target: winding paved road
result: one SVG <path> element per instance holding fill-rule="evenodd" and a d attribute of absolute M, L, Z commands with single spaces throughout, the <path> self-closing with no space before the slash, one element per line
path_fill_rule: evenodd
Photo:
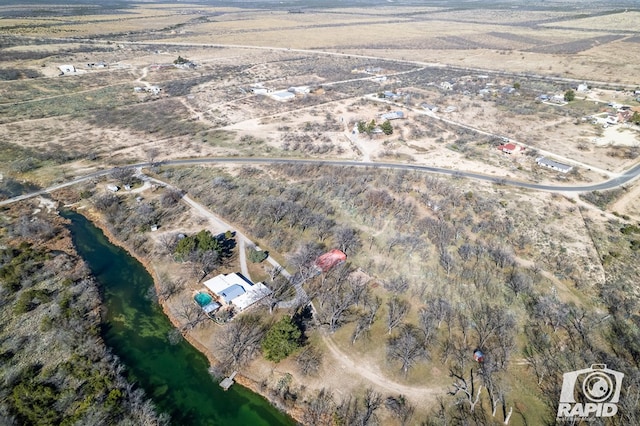
<path fill-rule="evenodd" d="M 264 164 L 268 165 L 281 164 L 319 165 L 341 167 L 383 168 L 403 170 L 446 175 L 463 178 L 474 179 L 502 185 L 551 192 L 571 192 L 575 193 L 608 190 L 622 186 L 636 179 L 640 174 L 640 162 L 634 166 L 618 176 L 599 183 L 583 185 L 563 185 L 541 184 L 515 180 L 472 172 L 468 172 L 422 165 L 384 162 L 369 162 L 349 160 L 288 159 L 278 158 L 234 157 L 222 157 L 220 158 L 198 158 L 164 161 L 162 165 L 181 166 L 208 164 Z M 0 201 L 0 206 L 3 206 L 53 192 L 60 189 L 103 176 L 109 175 L 114 169 L 106 169 L 82 176 L 67 182 L 58 184 L 30 193 Z M 151 162 L 133 164 L 125 167 L 131 168 L 150 167 Z"/>

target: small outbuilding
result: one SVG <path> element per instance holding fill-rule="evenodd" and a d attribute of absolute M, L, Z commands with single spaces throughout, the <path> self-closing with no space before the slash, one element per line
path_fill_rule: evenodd
<path fill-rule="evenodd" d="M 337 249 L 332 250 L 323 254 L 316 259 L 314 263 L 315 268 L 320 272 L 326 272 L 336 266 L 345 262 L 347 257 L 345 253 Z"/>

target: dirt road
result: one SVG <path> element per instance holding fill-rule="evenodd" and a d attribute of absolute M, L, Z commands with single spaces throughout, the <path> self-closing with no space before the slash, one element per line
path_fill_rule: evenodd
<path fill-rule="evenodd" d="M 386 394 L 404 395 L 413 404 L 418 405 L 423 405 L 427 403 L 435 402 L 437 397 L 447 393 L 447 388 L 442 386 L 422 386 L 418 387 L 405 385 L 401 383 L 395 382 L 384 376 L 379 370 L 377 366 L 366 362 L 359 358 L 355 359 L 340 350 L 334 342 L 329 336 L 323 336 L 323 341 L 326 345 L 331 355 L 335 360 L 334 362 L 345 379 L 354 374 L 363 378 L 375 388 Z"/>

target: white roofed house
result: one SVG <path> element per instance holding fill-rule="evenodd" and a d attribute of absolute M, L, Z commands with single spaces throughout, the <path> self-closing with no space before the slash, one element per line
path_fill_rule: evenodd
<path fill-rule="evenodd" d="M 62 74 L 66 74 L 75 73 L 76 71 L 75 67 L 72 65 L 62 65 L 58 66 Z"/>
<path fill-rule="evenodd" d="M 271 290 L 261 282 L 254 283 L 239 273 L 232 273 L 228 274 L 221 274 L 202 283 L 223 302 L 228 305 L 231 305 L 242 311 L 271 294 Z"/>
<path fill-rule="evenodd" d="M 277 101 L 283 102 L 291 100 L 295 98 L 295 94 L 287 90 L 280 90 L 282 91 L 278 91 L 272 92 L 271 91 L 270 96 Z"/>
<path fill-rule="evenodd" d="M 578 85 L 576 91 L 579 92 L 586 92 L 589 90 L 589 86 L 585 83 L 582 83 Z"/>
<path fill-rule="evenodd" d="M 543 157 L 536 158 L 536 163 L 540 166 L 552 169 L 558 171 L 562 173 L 567 173 L 571 171 L 573 167 L 568 165 L 551 160 Z"/>

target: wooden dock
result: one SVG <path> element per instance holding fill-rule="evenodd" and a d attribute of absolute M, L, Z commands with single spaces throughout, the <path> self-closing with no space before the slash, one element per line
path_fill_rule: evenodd
<path fill-rule="evenodd" d="M 234 382 L 234 379 L 237 374 L 237 371 L 233 371 L 233 372 L 229 377 L 225 378 L 221 381 L 219 385 L 226 391 L 227 390 L 231 387 Z"/>

